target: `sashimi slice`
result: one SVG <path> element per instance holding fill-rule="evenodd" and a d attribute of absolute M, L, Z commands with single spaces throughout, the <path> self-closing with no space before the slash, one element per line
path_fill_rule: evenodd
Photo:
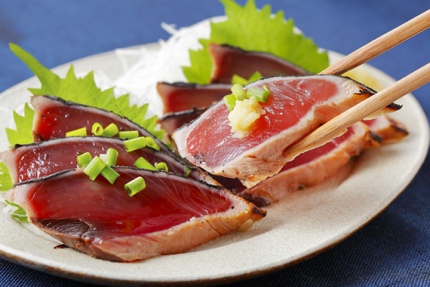
<path fill-rule="evenodd" d="M 221 100 L 223 96 L 230 93 L 231 85 L 227 84 L 218 84 L 200 85 L 196 84 L 179 82 L 175 83 L 159 82 L 157 85 L 157 91 L 163 103 L 163 114 L 171 113 L 203 108 L 205 108 Z"/>
<path fill-rule="evenodd" d="M 5 163 L 9 170 L 13 183 L 25 181 L 47 176 L 60 171 L 71 169 L 77 167 L 77 156 L 88 151 L 93 156 L 99 156 L 106 153 L 109 148 L 114 148 L 118 153 L 116 166 L 133 166 L 138 157 L 142 157 L 155 166 L 159 162 L 167 163 L 168 171 L 180 175 L 185 175 L 197 180 L 205 180 L 209 181 L 209 176 L 201 170 L 186 164 L 174 158 L 163 152 L 146 147 L 134 151 L 128 152 L 125 150 L 123 141 L 116 138 L 92 137 L 68 137 L 15 147 L 9 150 L 0 153 L 0 159 Z"/>
<path fill-rule="evenodd" d="M 222 101 L 210 108 L 194 122 L 175 131 L 173 138 L 181 155 L 189 161 L 213 174 L 231 178 L 238 178 L 246 187 L 251 187 L 268 177 L 278 173 L 284 164 L 295 157 L 285 156 L 284 151 L 292 144 L 329 120 L 340 113 L 371 96 L 375 91 L 348 78 L 331 75 L 317 75 L 298 77 L 274 77 L 265 79 L 249 84 L 244 88 L 256 87 L 261 89 L 265 86 L 269 89 L 271 94 L 267 102 L 261 105 L 266 113 L 255 121 L 252 128 L 247 136 L 243 138 L 234 137 L 228 118 L 229 111 Z M 383 113 L 398 110 L 400 106 L 392 104 L 378 112 Z"/>
<path fill-rule="evenodd" d="M 148 136 L 153 138 L 163 151 L 171 152 L 165 144 L 154 137 L 150 132 L 129 120 L 112 112 L 88 106 L 62 100 L 61 98 L 51 96 L 39 95 L 32 97 L 31 102 L 35 112 L 33 127 L 34 140 L 37 142 L 52 139 L 65 137 L 67 132 L 85 127 L 89 136 L 92 132 L 92 124 L 98 123 L 105 127 L 112 123 L 117 125 L 120 130 L 124 131 L 137 130 L 141 136 Z"/>
<path fill-rule="evenodd" d="M 252 204 L 222 188 L 212 186 L 186 178 L 166 173 L 126 168 L 115 168 L 120 175 L 113 186 L 99 176 L 94 182 L 79 170 L 68 171 L 40 179 L 19 184 L 6 194 L 7 198 L 23 207 L 32 223 L 48 234 L 60 240 L 66 245 L 98 258 L 114 261 L 137 261 L 160 255 L 184 252 L 210 240 L 237 230 L 246 229 L 265 216 L 265 212 Z M 146 180 L 146 188 L 132 197 L 128 196 L 123 185 L 139 176 Z"/>
<path fill-rule="evenodd" d="M 208 107 L 220 101 L 223 97 L 231 92 L 231 85 L 227 84 L 213 84 L 203 85 L 184 83 L 173 83 L 159 82 L 157 85 L 157 90 L 163 102 L 164 110 L 163 108 L 164 115 L 158 120 L 161 126 L 170 136 L 178 128 L 192 121 L 202 114 Z"/>
<path fill-rule="evenodd" d="M 170 135 L 172 135 L 176 129 L 191 122 L 197 118 L 207 110 L 207 108 L 199 109 L 195 109 L 178 112 L 169 113 L 159 118 L 159 123 L 162 128 Z"/>
<path fill-rule="evenodd" d="M 330 177 L 336 174 L 349 162 L 351 158 L 360 154 L 365 148 L 376 147 L 380 145 L 380 138 L 375 136 L 370 130 L 368 126 L 361 122 L 359 122 L 350 127 L 347 132 L 322 146 L 308 151 L 299 155 L 293 160 L 284 165 L 280 172 L 252 187 L 236 193 L 261 207 L 276 202 L 285 196 L 290 193 L 310 186 L 314 186 L 321 183 Z"/>
<path fill-rule="evenodd" d="M 246 51 L 242 49 L 228 45 L 221 45 L 212 43 L 207 47 L 212 59 L 213 67 L 211 77 L 211 83 L 231 83 L 233 75 L 238 75 L 247 79 L 251 77 L 255 72 L 259 72 L 263 77 L 276 76 L 308 75 L 309 72 L 285 60 L 268 53 L 252 51 Z"/>

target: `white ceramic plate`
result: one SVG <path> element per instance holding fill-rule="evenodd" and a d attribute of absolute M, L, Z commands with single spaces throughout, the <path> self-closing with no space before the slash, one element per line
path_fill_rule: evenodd
<path fill-rule="evenodd" d="M 410 135 L 403 141 L 376 149 L 366 151 L 354 164 L 350 175 L 342 182 L 339 177 L 316 187 L 295 193 L 281 202 L 267 208 L 268 216 L 246 232 L 231 234 L 215 240 L 183 254 L 163 256 L 138 263 L 116 263 L 95 259 L 71 249 L 54 249 L 58 242 L 26 225 L 22 225 L 0 211 L 0 256 L 22 265 L 53 274 L 81 281 L 129 286 L 145 283 L 150 284 L 227 282 L 262 274 L 294 264 L 321 252 L 346 238 L 380 213 L 406 188 L 419 169 L 427 153 L 429 145 L 429 129 L 427 120 L 421 108 L 412 95 L 407 95 L 398 102 L 404 105 L 394 116 L 407 125 Z M 11 88 L 0 95 L 2 110 L 0 124 L 0 146 L 2 150 L 7 148 L 4 132 L 5 127 L 9 126 L 11 111 L 21 107 L 29 98 L 28 87 L 38 87 L 39 83 L 34 77 Z M 119 60 L 114 51 L 82 59 L 74 62 L 76 71 L 100 70 L 104 72 L 113 79 L 121 75 L 122 68 Z M 385 86 L 394 81 L 387 75 L 369 66 L 364 67 Z M 64 73 L 69 63 L 54 70 L 60 74 Z"/>

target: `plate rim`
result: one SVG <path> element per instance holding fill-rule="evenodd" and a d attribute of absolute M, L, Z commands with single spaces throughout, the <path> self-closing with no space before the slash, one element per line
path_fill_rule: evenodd
<path fill-rule="evenodd" d="M 134 284 L 139 285 L 143 283 L 147 284 L 156 285 L 177 284 L 181 283 L 185 284 L 218 283 L 224 283 L 251 278 L 265 274 L 291 266 L 315 256 L 329 249 L 343 241 L 365 226 L 376 217 L 380 215 L 403 191 L 415 176 L 426 158 L 427 151 L 420 156 L 421 161 L 416 164 L 410 172 L 410 177 L 404 187 L 385 202 L 376 214 L 362 221 L 359 226 L 355 226 L 353 231 L 345 234 L 321 248 L 312 251 L 303 256 L 290 261 L 261 268 L 256 268 L 249 272 L 241 274 L 231 274 L 227 276 L 221 276 L 209 278 L 191 279 L 191 281 L 178 278 L 175 280 L 162 281 L 164 280 L 147 280 L 143 278 L 137 282 L 134 278 L 124 279 L 103 277 L 73 270 L 67 269 L 67 266 L 55 266 L 56 261 L 48 260 L 39 260 L 34 256 L 28 257 L 23 250 L 17 250 L 5 245 L 0 239 L 0 257 L 17 264 L 54 275 L 74 280 L 91 283 L 118 284 L 130 286 Z M 52 69 L 55 73 L 60 72 L 64 73 L 72 63 L 76 68 L 82 63 L 98 62 L 101 59 L 110 60 L 116 58 L 116 50 L 95 54 L 60 65 Z M 429 130 L 426 116 L 419 103 L 410 93 L 405 98 L 413 103 L 419 110 L 418 117 L 424 117 L 426 127 L 425 132 L 421 135 L 422 139 L 420 142 L 423 147 L 429 145 Z M 19 83 L 0 93 L 0 98 L 7 97 L 7 95 L 27 88 L 39 80 L 34 76 Z M 135 49 L 143 47 L 158 47 L 158 43 L 150 43 L 148 44 L 123 48 L 120 49 Z M 373 67 L 368 65 L 369 68 L 383 75 L 393 81 L 395 80 L 383 72 Z M 339 53 L 328 51 L 337 57 L 341 55 Z M 95 71 L 98 68 L 94 67 Z"/>

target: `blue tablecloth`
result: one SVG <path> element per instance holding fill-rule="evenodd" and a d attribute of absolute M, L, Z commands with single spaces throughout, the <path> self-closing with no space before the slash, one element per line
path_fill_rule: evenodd
<path fill-rule="evenodd" d="M 147 0 L 107 1 L 95 0 L 89 1 L 41 0 L 37 1 L 16 0 L 12 1 L 0 1 L 0 92 L 32 76 L 31 72 L 9 51 L 8 42 L 16 43 L 34 55 L 49 68 L 83 57 L 124 47 L 154 42 L 169 36 L 160 26 L 161 22 L 172 23 L 179 27 L 187 26 L 206 18 L 225 14 L 220 1 L 210 0 L 165 0 L 151 1 Z M 394 202 L 373 221 L 344 241 L 321 254 L 302 263 L 255 278 L 232 283 L 227 286 L 430 286 L 430 158 L 427 157 L 422 168 L 410 185 Z M 416 0 L 403 1 L 397 0 L 362 0 L 358 1 L 316 0 L 299 1 L 295 0 L 258 1 L 258 8 L 269 2 L 274 11 L 283 10 L 287 18 L 293 18 L 298 26 L 321 47 L 347 54 L 371 40 L 430 8 L 430 1 Z M 369 63 L 395 78 L 399 79 L 428 62 L 430 58 L 430 31 L 426 31 L 375 59 Z M 0 286 L 91 286 L 84 283 L 62 278 L 27 268 L 0 258 Z M 430 116 L 430 84 L 413 92 L 428 116 Z"/>

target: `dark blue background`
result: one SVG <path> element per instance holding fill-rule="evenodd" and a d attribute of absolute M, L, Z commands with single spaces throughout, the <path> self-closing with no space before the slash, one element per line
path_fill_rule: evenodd
<path fill-rule="evenodd" d="M 218 0 L 118 0 L 104 1 L 98 0 L 84 1 L 46 0 L 42 1 L 16 0 L 12 1 L 0 0 L 0 92 L 32 76 L 31 72 L 9 51 L 8 42 L 16 43 L 31 53 L 46 66 L 51 68 L 83 57 L 119 48 L 153 42 L 161 38 L 166 40 L 168 35 L 160 26 L 161 22 L 172 23 L 180 27 L 187 26 L 206 18 L 225 14 L 222 5 Z M 430 161 L 428 157 L 421 170 L 411 184 L 397 200 L 372 222 L 339 245 L 303 263 L 254 279 L 235 283 L 228 286 L 430 286 Z M 331 0 L 304 0 L 264 1 L 256 0 L 258 8 L 270 2 L 274 11 L 283 10 L 287 18 L 293 18 L 303 32 L 320 46 L 340 53 L 347 54 L 391 29 L 430 8 L 430 0 L 393 1 L 389 0 L 378 1 L 370 0 L 351 1 Z M 393 77 L 399 79 L 430 61 L 430 29 L 369 62 Z M 87 286 L 82 283 L 64 279 L 22 267 L 0 259 L 0 286 Z M 413 92 L 426 112 L 430 116 L 430 84 Z"/>

